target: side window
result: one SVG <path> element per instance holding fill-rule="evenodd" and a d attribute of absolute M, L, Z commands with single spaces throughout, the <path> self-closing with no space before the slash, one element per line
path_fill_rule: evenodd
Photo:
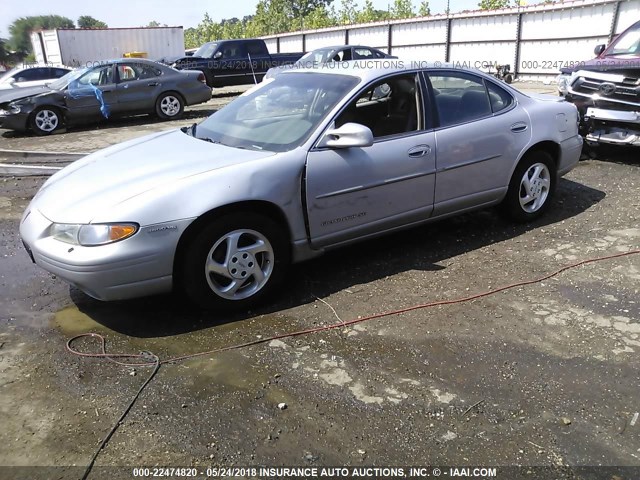
<path fill-rule="evenodd" d="M 223 45 L 222 50 L 222 59 L 234 59 L 240 57 L 240 44 L 237 42 L 230 42 L 232 43 L 227 43 Z"/>
<path fill-rule="evenodd" d="M 118 74 L 120 82 L 124 82 L 136 80 L 139 78 L 138 70 L 140 70 L 139 66 L 136 70 L 135 65 L 126 64 L 118 64 L 117 66 Z"/>
<path fill-rule="evenodd" d="M 76 86 L 99 85 L 106 85 L 110 84 L 114 82 L 113 73 L 113 65 L 106 65 L 93 68 L 78 79 L 77 81 L 73 82 Z"/>
<path fill-rule="evenodd" d="M 162 75 L 162 71 L 161 70 L 150 65 L 141 65 L 139 69 L 140 70 L 139 75 L 139 79 L 148 79 L 158 77 Z"/>
<path fill-rule="evenodd" d="M 435 101 L 441 126 L 449 126 L 471 121 L 491 115 L 492 109 L 483 79 L 474 75 L 461 72 L 432 72 L 428 74 L 435 93 Z"/>
<path fill-rule="evenodd" d="M 422 115 L 420 91 L 418 77 L 414 74 L 405 74 L 389 78 L 371 85 L 347 105 L 335 121 L 336 128 L 349 122 L 357 123 L 370 127 L 375 138 L 421 130 Z"/>
<path fill-rule="evenodd" d="M 374 51 L 374 54 L 376 58 L 385 58 L 385 54 L 383 52 L 379 51 Z"/>
<path fill-rule="evenodd" d="M 16 83 L 32 81 L 48 79 L 49 68 L 30 68 L 18 73 L 15 77 Z"/>
<path fill-rule="evenodd" d="M 352 59 L 351 50 L 350 48 L 346 48 L 348 49 L 344 49 L 336 51 L 333 55 L 331 59 L 331 61 L 337 61 L 335 62 L 343 61 L 347 61 Z"/>
<path fill-rule="evenodd" d="M 268 51 L 265 44 L 261 42 L 257 42 L 253 41 L 255 42 L 248 42 L 247 47 L 248 53 L 252 56 L 267 55 Z"/>
<path fill-rule="evenodd" d="M 52 71 L 52 78 L 59 78 L 63 76 L 68 73 L 68 71 L 64 69 L 58 68 L 53 68 Z"/>
<path fill-rule="evenodd" d="M 357 48 L 355 49 L 354 50 L 354 57 L 357 59 L 367 59 L 374 58 L 373 52 L 371 50 L 363 48 Z"/>
<path fill-rule="evenodd" d="M 512 96 L 506 91 L 502 88 L 491 82 L 486 82 L 490 100 L 491 105 L 493 113 L 496 113 L 507 108 L 513 104 L 514 100 Z"/>

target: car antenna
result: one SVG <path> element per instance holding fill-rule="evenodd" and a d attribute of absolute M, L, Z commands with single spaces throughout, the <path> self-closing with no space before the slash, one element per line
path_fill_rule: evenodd
<path fill-rule="evenodd" d="M 247 52 L 248 57 L 250 66 L 255 84 L 257 85 L 258 84 L 255 73 L 252 63 L 251 57 L 249 52 Z"/>

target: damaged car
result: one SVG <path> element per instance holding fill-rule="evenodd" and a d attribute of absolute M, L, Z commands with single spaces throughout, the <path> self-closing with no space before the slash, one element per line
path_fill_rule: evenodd
<path fill-rule="evenodd" d="M 97 65 L 72 71 L 57 80 L 42 86 L 28 87 L 0 92 L 0 128 L 22 131 L 30 130 L 37 135 L 48 135 L 62 128 L 120 117 L 143 114 L 155 114 L 164 121 L 181 118 L 185 106 L 206 102 L 211 99 L 211 89 L 206 85 L 204 74 L 199 71 L 179 71 L 152 61 L 141 59 L 119 59 L 101 62 Z"/>
<path fill-rule="evenodd" d="M 623 145 L 640 147 L 640 20 L 617 37 L 609 46 L 599 45 L 593 50 L 597 57 L 586 62 L 582 62 L 570 69 L 564 69 L 558 79 L 558 91 L 569 101 L 576 105 L 580 113 L 580 132 L 588 144 L 594 146 L 605 144 L 614 145 Z"/>
<path fill-rule="evenodd" d="M 554 96 L 533 98 L 484 73 L 445 65 L 416 68 L 379 62 L 365 70 L 349 61 L 343 68 L 294 69 L 257 85 L 200 123 L 135 139 L 86 156 L 50 177 L 31 202 L 20 221 L 20 235 L 34 263 L 100 300 L 124 299 L 181 289 L 196 303 L 211 309 L 244 309 L 269 298 L 286 275 L 287 265 L 319 256 L 325 251 L 456 214 L 497 205 L 516 222 L 534 221 L 550 208 L 559 177 L 577 165 L 583 142 L 577 131 L 577 107 Z"/>

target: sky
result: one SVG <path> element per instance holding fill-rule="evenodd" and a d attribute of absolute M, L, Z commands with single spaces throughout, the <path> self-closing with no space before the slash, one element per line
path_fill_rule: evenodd
<path fill-rule="evenodd" d="M 258 0 L 189 0 L 185 3 L 174 0 L 110 0 L 106 1 L 66 0 L 61 1 L 41 0 L 2 0 L 2 14 L 0 18 L 0 38 L 9 38 L 9 26 L 16 19 L 20 17 L 39 15 L 59 15 L 67 17 L 76 22 L 79 16 L 88 15 L 106 23 L 111 27 L 134 27 L 143 26 L 154 20 L 169 26 L 195 27 L 203 18 L 207 11 L 214 21 L 219 21 L 225 18 L 240 18 L 254 13 Z M 468 9 L 476 9 L 480 0 L 450 0 L 450 8 L 452 12 Z M 431 14 L 445 12 L 447 0 L 430 0 Z M 375 8 L 386 9 L 393 0 L 371 0 Z M 342 0 L 333 0 L 337 10 Z M 412 0 L 417 11 L 420 0 Z M 355 0 L 361 7 L 365 0 Z"/>

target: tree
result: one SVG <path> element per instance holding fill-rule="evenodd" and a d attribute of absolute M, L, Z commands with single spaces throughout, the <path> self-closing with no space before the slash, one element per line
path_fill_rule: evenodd
<path fill-rule="evenodd" d="M 394 2 L 390 9 L 390 17 L 393 19 L 400 19 L 409 18 L 415 16 L 413 9 L 413 5 L 411 0 L 394 0 Z"/>
<path fill-rule="evenodd" d="M 37 16 L 21 17 L 15 20 L 9 27 L 10 39 L 10 44 L 12 49 L 23 54 L 31 53 L 32 49 L 30 38 L 31 31 L 44 30 L 60 28 L 75 28 L 74 21 L 68 18 L 56 15 L 48 15 L 46 16 Z"/>
<path fill-rule="evenodd" d="M 352 24 L 356 22 L 357 14 L 355 0 L 342 0 L 340 9 L 338 12 L 338 19 L 340 24 Z"/>
<path fill-rule="evenodd" d="M 161 26 L 165 27 L 169 26 L 166 23 L 161 25 L 158 21 L 154 20 L 152 21 L 151 21 L 145 26 L 142 27 L 152 28 L 157 27 L 161 27 Z"/>
<path fill-rule="evenodd" d="M 80 16 L 77 21 L 78 28 L 108 28 L 107 24 L 92 17 L 87 15 L 83 16 Z"/>
<path fill-rule="evenodd" d="M 511 4 L 510 0 L 481 0 L 478 5 L 479 8 L 483 10 L 490 10 L 506 8 Z M 515 0 L 514 4 L 519 5 L 519 0 Z"/>
<path fill-rule="evenodd" d="M 388 12 L 382 10 L 378 10 L 374 8 L 371 0 L 365 0 L 365 3 L 363 9 L 356 13 L 356 23 L 365 23 L 378 21 L 388 19 Z"/>
<path fill-rule="evenodd" d="M 426 1 L 426 0 L 421 2 L 419 8 L 418 15 L 422 17 L 431 15 L 430 10 L 429 1 Z"/>
<path fill-rule="evenodd" d="M 337 23 L 333 10 L 327 10 L 327 8 L 323 6 L 319 6 L 304 18 L 304 29 L 317 29 L 330 27 L 336 25 Z"/>
<path fill-rule="evenodd" d="M 9 58 L 9 54 L 7 51 L 6 45 L 7 41 L 6 39 L 0 38 L 0 65 L 5 65 L 6 67 L 6 64 Z"/>

